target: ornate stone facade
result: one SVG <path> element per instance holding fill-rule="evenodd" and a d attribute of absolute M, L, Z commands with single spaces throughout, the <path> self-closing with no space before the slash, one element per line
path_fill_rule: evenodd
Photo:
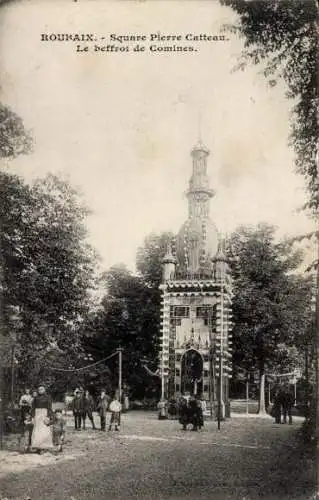
<path fill-rule="evenodd" d="M 200 142 L 192 151 L 193 169 L 188 192 L 188 217 L 178 234 L 174 245 L 169 245 L 163 261 L 162 306 L 162 330 L 160 364 L 162 379 L 162 397 L 167 398 L 176 397 L 182 393 L 194 393 L 203 397 L 214 404 L 220 399 L 223 405 L 228 401 L 228 380 L 231 367 L 231 336 L 230 332 L 231 322 L 231 281 L 228 263 L 225 254 L 225 242 L 220 239 L 216 227 L 209 217 L 209 202 L 214 193 L 209 187 L 207 172 L 207 159 L 210 153 Z"/>

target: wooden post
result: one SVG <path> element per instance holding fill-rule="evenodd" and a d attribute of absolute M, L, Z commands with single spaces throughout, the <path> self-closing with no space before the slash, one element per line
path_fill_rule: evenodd
<path fill-rule="evenodd" d="M 309 418 L 309 371 L 309 365 L 308 367 L 309 360 L 309 355 L 308 353 L 309 345 L 307 342 L 305 350 L 305 380 L 306 384 L 305 389 L 305 396 L 306 418 Z"/>
<path fill-rule="evenodd" d="M 15 356 L 15 346 L 12 346 L 11 353 L 11 402 L 13 405 L 14 401 L 14 382 L 15 372 L 14 368 Z"/>
<path fill-rule="evenodd" d="M 164 368 L 164 350 L 162 350 L 161 368 L 161 400 L 164 400 L 165 398 L 165 385 Z"/>
<path fill-rule="evenodd" d="M 271 403 L 271 386 L 269 382 L 268 387 L 268 402 L 270 406 Z"/>
<path fill-rule="evenodd" d="M 248 416 L 249 412 L 249 384 L 248 375 L 247 373 L 246 388 L 246 413 Z"/>
<path fill-rule="evenodd" d="M 118 348 L 119 358 L 119 374 L 118 385 L 119 397 L 119 401 L 122 402 L 122 350 L 123 350 L 122 348 Z"/>

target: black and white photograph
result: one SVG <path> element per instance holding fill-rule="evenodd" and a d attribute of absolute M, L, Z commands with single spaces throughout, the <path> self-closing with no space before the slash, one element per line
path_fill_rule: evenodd
<path fill-rule="evenodd" d="M 319 275 L 318 76 L 318 0 L 24 0 L 0 0 L 0 500 L 314 500 L 319 498 Z"/>

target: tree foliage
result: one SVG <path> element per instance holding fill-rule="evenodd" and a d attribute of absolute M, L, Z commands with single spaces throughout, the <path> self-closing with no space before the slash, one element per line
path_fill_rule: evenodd
<path fill-rule="evenodd" d="M 231 244 L 236 260 L 233 266 L 234 289 L 233 308 L 234 330 L 233 328 L 235 376 L 237 366 L 252 372 L 257 370 L 262 374 L 267 370 L 278 370 L 283 352 L 288 360 L 290 352 L 292 359 L 281 368 L 285 371 L 289 371 L 289 367 L 293 361 L 295 349 L 301 349 L 304 340 L 309 333 L 311 326 L 311 313 L 310 309 L 312 288 L 312 281 L 292 272 L 298 268 L 302 257 L 300 253 L 293 250 L 292 244 L 288 242 L 278 243 L 274 241 L 275 230 L 271 226 L 260 224 L 256 228 L 246 227 L 241 227 L 232 235 Z"/>
<path fill-rule="evenodd" d="M 30 134 L 25 130 L 22 119 L 9 108 L 0 103 L 0 158 L 13 158 L 19 155 L 30 153 L 32 146 L 32 139 Z"/>
<path fill-rule="evenodd" d="M 300 369 L 300 363 L 301 361 L 300 356 L 300 352 L 296 346 L 283 343 L 277 344 L 272 357 L 269 363 L 269 367 L 274 378 L 276 381 L 276 376 L 281 375 L 284 373 L 293 373 L 295 370 Z"/>
<path fill-rule="evenodd" d="M 16 356 L 19 362 L 20 372 L 25 381 L 43 376 L 48 360 L 46 353 L 51 352 L 50 357 L 57 358 L 64 364 L 69 354 L 71 358 L 80 347 L 80 341 L 78 336 L 79 326 L 88 310 L 90 299 L 89 291 L 94 285 L 94 268 L 96 256 L 85 240 L 86 234 L 84 222 L 87 212 L 76 192 L 67 182 L 50 175 L 30 186 L 16 176 L 0 172 L 0 186 L 2 203 L 0 209 L 1 230 L 0 241 L 2 252 L 2 291 L 4 299 L 4 316 L 7 333 L 16 340 Z"/>
<path fill-rule="evenodd" d="M 148 374 L 144 367 L 144 362 L 153 371 L 157 369 L 160 331 L 160 306 L 161 294 L 158 288 L 162 278 L 162 259 L 166 252 L 168 240 L 172 237 L 169 233 L 163 233 L 159 235 L 152 234 L 145 238 L 144 245 L 137 250 L 137 274 L 131 272 L 122 264 L 111 267 L 102 279 L 105 287 L 105 294 L 101 303 L 101 308 L 90 316 L 89 323 L 86 328 L 86 347 L 96 360 L 113 353 L 118 347 L 123 347 L 123 379 L 130 389 L 130 396 L 141 398 L 155 394 L 158 388 L 158 380 Z M 118 367 L 115 360 L 106 363 L 110 370 L 105 380 L 98 375 L 98 369 L 96 373 L 97 384 L 108 384 L 114 389 L 117 383 Z"/>
<path fill-rule="evenodd" d="M 172 242 L 173 238 L 173 233 L 165 232 L 160 234 L 151 234 L 145 238 L 144 245 L 138 249 L 136 261 L 138 271 L 148 285 L 157 289 L 162 281 L 162 260 L 167 250 L 167 246 L 169 242 Z"/>
<path fill-rule="evenodd" d="M 156 364 L 159 336 L 159 312 L 157 296 L 157 291 L 147 286 L 141 277 L 135 275 L 124 266 L 118 265 L 110 268 L 103 278 L 105 285 L 106 294 L 103 298 L 100 309 L 90 316 L 89 323 L 86 327 L 86 350 L 91 353 L 95 360 L 101 359 L 113 353 L 119 347 L 123 348 L 123 381 L 130 389 L 130 397 L 141 397 L 152 394 L 157 387 L 147 375 L 143 365 L 144 360 L 148 360 L 153 368 Z M 98 385 L 107 385 L 109 389 L 114 391 L 118 383 L 118 358 L 116 357 L 104 364 L 110 369 L 106 377 L 99 377 L 100 369 L 94 373 Z"/>
<path fill-rule="evenodd" d="M 287 86 L 287 97 L 294 100 L 294 106 L 292 110 L 291 133 L 291 142 L 294 147 L 296 155 L 296 163 L 298 171 L 305 176 L 309 192 L 308 206 L 314 213 L 318 213 L 319 205 L 318 160 L 318 137 L 319 133 L 318 116 L 318 48 L 319 33 L 318 26 L 318 6 L 316 0 L 254 0 L 250 1 L 236 0 L 221 0 L 222 4 L 231 7 L 238 15 L 238 23 L 226 28 L 244 38 L 244 49 L 238 67 L 244 69 L 248 62 L 261 66 L 262 70 L 270 85 L 274 87 L 279 79 L 283 79 Z"/>

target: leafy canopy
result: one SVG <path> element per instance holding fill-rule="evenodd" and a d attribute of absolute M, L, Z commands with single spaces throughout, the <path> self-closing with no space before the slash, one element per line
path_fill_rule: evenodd
<path fill-rule="evenodd" d="M 232 269 L 234 281 L 233 314 L 234 326 L 233 332 L 234 342 L 234 358 L 235 372 L 238 367 L 244 368 L 250 371 L 264 369 L 266 365 L 276 364 L 277 350 L 281 344 L 289 347 L 300 346 L 302 337 L 309 332 L 311 287 L 311 281 L 293 273 L 298 267 L 302 257 L 300 253 L 294 251 L 291 242 L 275 243 L 275 231 L 273 227 L 261 223 L 256 228 L 248 227 L 241 227 L 231 236 L 231 247 L 236 259 Z"/>
<path fill-rule="evenodd" d="M 48 360 L 44 354 L 54 344 L 62 362 L 67 362 L 67 354 L 73 355 L 81 345 L 78 336 L 78 328 L 90 307 L 90 291 L 94 284 L 94 269 L 96 262 L 96 256 L 86 241 L 85 219 L 87 212 L 77 193 L 67 182 L 50 175 L 30 186 L 17 177 L 0 171 L 0 193 L 2 201 L 0 212 L 1 227 L 0 242 L 2 253 L 2 290 L 4 301 L 5 325 L 8 333 L 14 334 L 16 345 L 16 353 L 19 363 L 21 374 L 32 376 L 32 369 L 39 374 Z"/>
<path fill-rule="evenodd" d="M 295 149 L 297 170 L 305 177 L 308 188 L 308 207 L 318 216 L 319 202 L 318 161 L 318 138 L 319 134 L 318 115 L 318 45 L 319 41 L 318 16 L 318 6 L 316 0 L 253 0 L 249 1 L 237 0 L 221 0 L 222 4 L 231 7 L 238 15 L 238 23 L 234 25 L 227 25 L 226 29 L 244 38 L 244 49 L 238 67 L 244 69 L 248 62 L 261 66 L 262 70 L 270 85 L 274 87 L 279 79 L 283 79 L 287 86 L 287 97 L 294 100 L 294 105 L 292 109 L 291 132 L 291 142 Z"/>

